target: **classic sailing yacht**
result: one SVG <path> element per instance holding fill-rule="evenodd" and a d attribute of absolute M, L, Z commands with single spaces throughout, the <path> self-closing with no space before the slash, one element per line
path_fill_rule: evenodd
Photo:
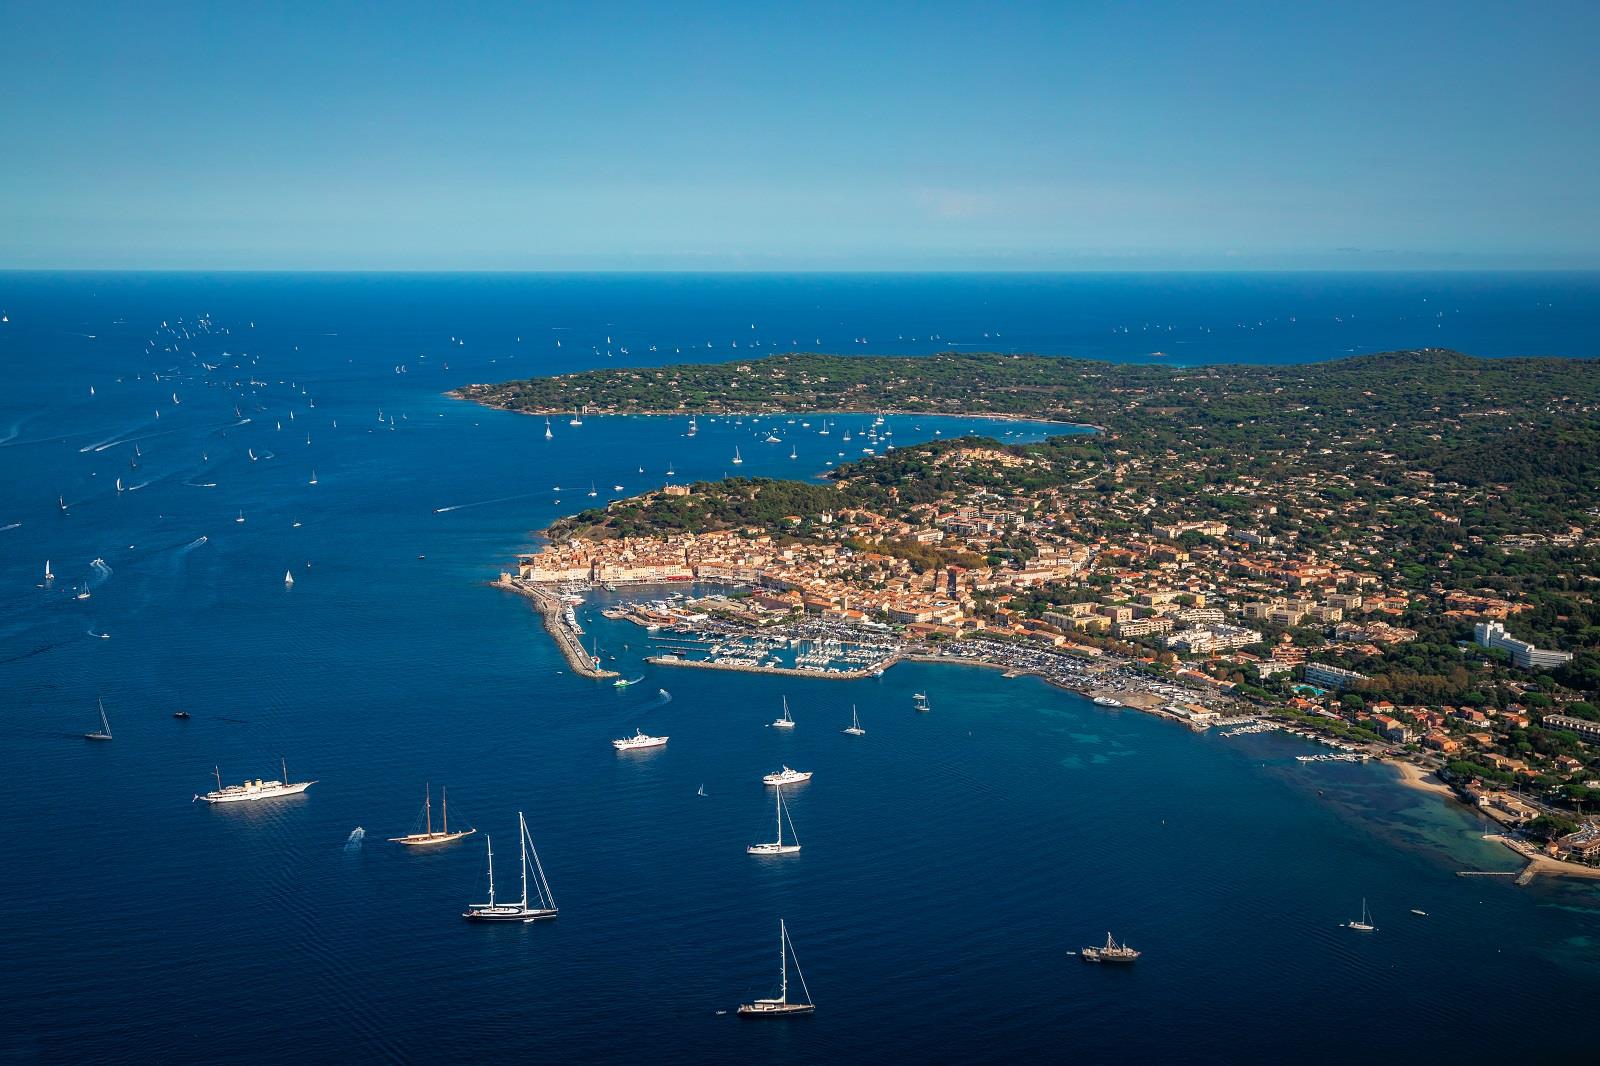
<path fill-rule="evenodd" d="M 1376 928 L 1374 924 L 1365 897 L 1362 901 L 1362 914 L 1360 920 L 1342 923 L 1342 927 L 1361 932 L 1375 932 Z"/>
<path fill-rule="evenodd" d="M 420 846 L 451 842 L 476 832 L 475 828 L 450 832 L 448 825 L 448 812 L 447 789 L 441 788 L 443 815 L 443 827 L 441 831 L 433 831 L 431 823 L 431 785 L 425 787 L 424 822 L 425 832 L 408 834 L 397 838 L 388 838 L 392 842 L 408 846 Z"/>
<path fill-rule="evenodd" d="M 748 1004 L 741 1004 L 737 1009 L 738 1014 L 744 1016 L 782 1016 L 813 1013 L 815 1009 L 792 947 L 787 935 L 785 923 L 780 918 L 780 970 L 781 978 L 780 995 L 775 998 L 757 999 Z M 791 1002 L 788 995 L 787 968 L 792 956 L 804 998 L 804 1002 Z"/>
<path fill-rule="evenodd" d="M 101 719 L 101 729 L 83 734 L 85 739 L 99 741 L 111 741 L 113 737 L 103 705 L 103 700 L 97 700 Z"/>
<path fill-rule="evenodd" d="M 782 834 L 782 827 L 787 817 L 783 801 L 783 790 L 781 786 L 775 788 L 776 796 L 776 811 L 777 829 L 775 842 L 754 844 L 747 847 L 747 854 L 766 856 L 771 855 L 780 855 L 797 853 L 801 848 L 791 820 L 789 821 L 793 843 L 785 843 Z"/>
<path fill-rule="evenodd" d="M 786 700 L 786 696 L 783 696 L 782 713 L 779 719 L 771 723 L 771 727 L 785 729 L 794 729 L 795 723 L 790 715 Z"/>
<path fill-rule="evenodd" d="M 860 736 L 865 734 L 865 730 L 860 726 L 856 706 L 852 704 L 852 725 L 843 730 L 844 733 L 855 736 Z"/>
<path fill-rule="evenodd" d="M 535 849 L 522 812 L 518 812 L 521 850 L 522 892 L 520 901 L 512 903 L 496 903 L 494 888 L 492 842 L 486 834 L 489 878 L 489 899 L 487 903 L 471 904 L 462 917 L 474 921 L 514 921 L 528 923 L 542 919 L 554 919 L 559 913 Z M 532 880 L 538 906 L 530 906 L 529 891 L 530 856 L 534 876 Z"/>
<path fill-rule="evenodd" d="M 214 768 L 218 789 L 203 795 L 198 794 L 193 798 L 213 804 L 264 800 L 300 794 L 306 791 L 316 781 L 290 782 L 286 770 L 286 759 L 281 762 L 283 774 L 282 780 L 248 779 L 240 785 L 222 786 L 219 768 Z"/>

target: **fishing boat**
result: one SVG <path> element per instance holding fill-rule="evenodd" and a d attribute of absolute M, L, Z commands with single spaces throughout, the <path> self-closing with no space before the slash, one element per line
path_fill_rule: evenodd
<path fill-rule="evenodd" d="M 189 712 L 181 710 L 173 712 L 173 718 L 180 720 L 188 720 L 192 717 Z"/>
<path fill-rule="evenodd" d="M 255 801 L 285 797 L 304 793 L 316 781 L 290 782 L 286 768 L 286 761 L 282 761 L 283 778 L 279 780 L 248 779 L 239 785 L 222 786 L 219 767 L 213 769 L 219 788 L 205 794 L 198 794 L 193 798 L 212 804 Z"/>
<path fill-rule="evenodd" d="M 1085 962 L 1104 963 L 1131 963 L 1138 959 L 1143 953 L 1124 944 L 1118 945 L 1108 931 L 1106 944 L 1102 947 L 1088 947 L 1079 952 L 1080 956 Z"/>
<path fill-rule="evenodd" d="M 856 706 L 852 704 L 852 725 L 842 731 L 848 735 L 859 736 L 865 735 L 865 730 L 860 725 Z"/>
<path fill-rule="evenodd" d="M 472 921 L 511 921 L 530 923 L 538 920 L 556 918 L 559 912 L 529 833 L 523 813 L 519 811 L 519 827 L 521 854 L 522 893 L 519 901 L 512 903 L 496 903 L 494 887 L 492 842 L 486 834 L 489 881 L 489 898 L 487 903 L 471 904 L 462 917 Z M 536 897 L 530 902 L 530 881 Z M 534 876 L 530 878 L 530 868 Z"/>
<path fill-rule="evenodd" d="M 780 786 L 805 782 L 812 778 L 814 772 L 804 772 L 794 770 L 784 765 L 779 772 L 769 773 L 763 776 L 763 784 L 771 786 Z"/>
<path fill-rule="evenodd" d="M 645 734 L 640 729 L 636 729 L 635 737 L 616 739 L 612 741 L 614 747 L 617 751 L 622 752 L 665 746 L 670 737 L 663 736 L 652 736 Z"/>
<path fill-rule="evenodd" d="M 787 933 L 785 923 L 780 918 L 780 995 L 775 998 L 756 999 L 751 1003 L 738 1005 L 737 1012 L 740 1016 L 759 1017 L 772 1017 L 814 1013 L 815 1009 Z M 791 1002 L 789 998 L 787 972 L 792 957 L 804 1000 L 799 1002 Z"/>
<path fill-rule="evenodd" d="M 1367 933 L 1375 932 L 1376 928 L 1373 923 L 1372 916 L 1368 908 L 1366 899 L 1363 897 L 1361 919 L 1342 923 L 1342 927 L 1355 931 Z"/>
<path fill-rule="evenodd" d="M 761 856 L 796 854 L 801 848 L 791 820 L 787 814 L 783 800 L 783 790 L 780 785 L 776 790 L 776 818 L 777 828 L 775 841 L 759 843 L 747 846 L 747 854 Z M 789 821 L 792 843 L 785 843 L 782 833 L 783 823 Z"/>
<path fill-rule="evenodd" d="M 425 786 L 425 799 L 423 815 L 424 831 L 419 833 L 415 832 L 396 838 L 389 838 L 390 842 L 398 843 L 408 846 L 421 846 L 451 842 L 476 833 L 475 827 L 453 832 L 449 831 L 447 789 L 441 788 L 443 826 L 440 831 L 433 831 L 431 823 L 431 786 Z"/>
<path fill-rule="evenodd" d="M 103 700 L 97 700 L 101 721 L 101 726 L 99 730 L 94 731 L 83 734 L 84 739 L 99 741 L 111 741 L 113 737 L 103 704 Z"/>
<path fill-rule="evenodd" d="M 771 723 L 771 727 L 783 729 L 791 729 L 795 728 L 795 723 L 790 714 L 787 704 L 786 695 L 782 699 L 782 712 L 780 718 Z"/>

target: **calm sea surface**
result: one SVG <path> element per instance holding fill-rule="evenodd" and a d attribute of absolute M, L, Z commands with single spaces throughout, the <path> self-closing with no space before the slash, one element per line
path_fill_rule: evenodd
<path fill-rule="evenodd" d="M 1592 275 L 809 278 L 0 275 L 0 726 L 0 800 L 7 847 L 0 882 L 0 1056 L 17 1061 L 516 1061 L 536 1057 L 701 1062 L 845 1060 L 1348 1061 L 1359 1054 L 1557 1061 L 1589 1045 L 1580 1007 L 1600 992 L 1600 889 L 1453 876 L 1458 869 L 1515 869 L 1468 812 L 1398 786 L 1385 768 L 1298 764 L 1303 743 L 1270 735 L 1221 740 L 983 669 L 902 665 L 872 682 L 804 681 L 646 667 L 645 632 L 582 608 L 583 622 L 636 688 L 572 677 L 526 602 L 484 586 L 553 517 L 664 482 L 722 476 L 737 445 L 749 475 L 816 476 L 853 445 L 783 420 L 705 422 L 691 440 L 680 418 L 589 418 L 579 428 L 448 401 L 449 386 L 538 373 L 805 349 L 890 352 L 1001 348 L 1126 359 L 1301 361 L 1427 343 L 1491 355 L 1600 353 L 1600 282 Z M 511 928 L 468 926 L 458 914 L 485 891 L 483 834 L 495 835 L 500 890 L 514 884 L 517 811 L 525 812 L 562 912 L 557 922 Z M 818 1014 L 785 1023 L 738 1021 L 734 1005 L 776 991 L 778 918 L 786 920 Z M 790 802 L 804 852 L 782 861 L 747 857 L 743 846 L 771 834 L 770 795 L 758 778 L 781 764 L 816 771 Z M 235 810 L 190 803 L 212 777 L 277 776 L 280 755 L 294 778 L 319 780 L 305 797 Z M 480 835 L 426 854 L 383 842 L 413 828 L 429 780 Z M 1037 440 L 1045 426 L 899 416 L 890 420 L 898 445 L 972 429 Z M 1066 955 L 1110 931 L 1146 952 L 1132 969 L 1089 967 Z M 638 727 L 673 737 L 665 750 L 619 758 L 607 742 Z M 1366 938 L 1340 929 L 1366 897 L 1381 929 Z M 103 696 L 116 741 L 88 743 Z M 786 694 L 799 728 L 766 729 Z M 910 694 L 926 690 L 935 712 L 914 715 Z M 868 735 L 843 736 L 854 702 Z"/>

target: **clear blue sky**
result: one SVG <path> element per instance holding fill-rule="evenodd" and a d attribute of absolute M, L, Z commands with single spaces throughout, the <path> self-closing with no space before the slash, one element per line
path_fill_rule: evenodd
<path fill-rule="evenodd" d="M 527 269 L 1055 269 L 1213 267 L 1600 267 L 1600 1 L 1380 3 L 708 4 L 82 4 L 0 0 L 0 267 Z"/>

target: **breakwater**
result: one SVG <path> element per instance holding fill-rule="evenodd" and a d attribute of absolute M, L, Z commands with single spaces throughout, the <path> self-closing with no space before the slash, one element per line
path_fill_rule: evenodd
<path fill-rule="evenodd" d="M 618 678 L 619 673 L 598 667 L 589 652 L 583 648 L 579 636 L 566 623 L 562 605 L 557 597 L 539 586 L 516 579 L 506 573 L 493 583 L 497 587 L 519 594 L 531 600 L 543 619 L 546 630 L 552 637 L 572 670 L 581 676 L 594 679 Z"/>

